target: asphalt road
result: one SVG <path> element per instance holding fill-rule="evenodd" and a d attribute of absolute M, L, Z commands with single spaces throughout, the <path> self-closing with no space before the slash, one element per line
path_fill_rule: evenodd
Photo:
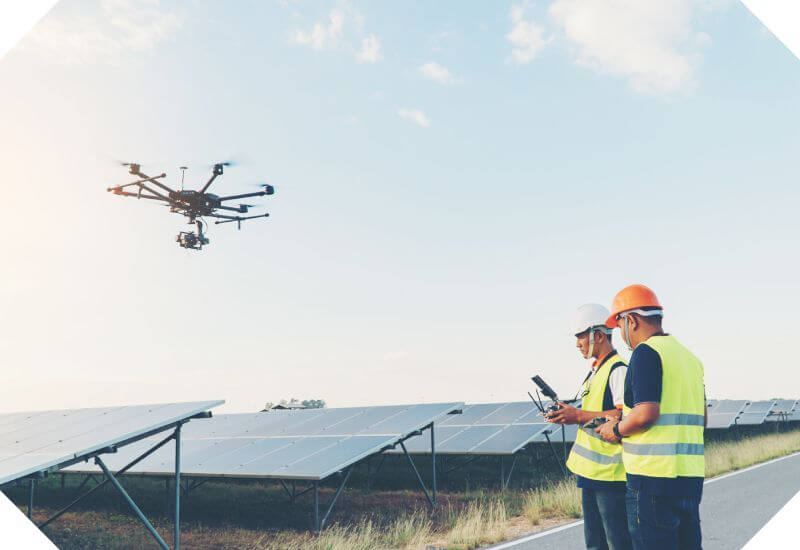
<path fill-rule="evenodd" d="M 704 550 L 726 550 L 739 549 L 800 490 L 800 457 L 799 453 L 706 481 L 701 508 L 701 520 Z M 541 533 L 494 546 L 495 550 L 509 549 L 518 550 L 581 550 L 585 548 L 581 521 Z"/>

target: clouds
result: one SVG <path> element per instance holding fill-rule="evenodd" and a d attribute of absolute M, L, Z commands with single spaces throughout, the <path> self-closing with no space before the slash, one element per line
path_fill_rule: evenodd
<path fill-rule="evenodd" d="M 506 38 L 512 45 L 511 58 L 515 63 L 522 64 L 530 63 L 545 46 L 548 42 L 545 38 L 545 28 L 531 20 L 525 20 L 526 7 L 522 5 L 511 7 L 511 17 L 512 27 Z"/>
<path fill-rule="evenodd" d="M 424 77 L 439 83 L 440 84 L 452 84 L 455 80 L 451 72 L 445 67 L 435 62 L 429 62 L 420 66 L 418 70 Z"/>
<path fill-rule="evenodd" d="M 357 60 L 362 63 L 376 63 L 382 59 L 382 55 L 380 49 L 380 43 L 378 39 L 374 34 L 371 34 L 362 40 L 362 46 L 360 51 L 356 55 Z"/>
<path fill-rule="evenodd" d="M 529 64 L 551 43 L 558 44 L 572 54 L 577 65 L 602 73 L 626 78 L 635 91 L 653 94 L 672 94 L 690 88 L 703 48 L 711 41 L 708 35 L 693 28 L 697 13 L 710 11 L 725 6 L 721 0 L 660 0 L 656 2 L 643 2 L 639 0 L 553 0 L 537 22 L 529 14 L 529 4 L 513 5 L 510 12 L 511 28 L 505 39 L 511 43 L 511 61 L 521 65 Z"/>
<path fill-rule="evenodd" d="M 334 8 L 328 15 L 326 19 L 315 22 L 311 28 L 306 30 L 296 29 L 290 32 L 289 43 L 302 46 L 308 46 L 317 51 L 334 50 L 341 48 L 351 52 L 357 62 L 368 64 L 376 63 L 382 59 L 381 44 L 379 39 L 374 33 L 361 38 L 360 49 L 356 50 L 345 37 L 350 28 L 357 34 L 362 34 L 364 23 L 364 17 L 345 3 L 342 8 Z"/>
<path fill-rule="evenodd" d="M 430 122 L 428 118 L 425 113 L 418 109 L 400 108 L 397 113 L 401 118 L 408 120 L 416 124 L 421 127 L 426 128 L 430 127 Z"/>
<path fill-rule="evenodd" d="M 51 14 L 35 27 L 30 36 L 30 46 L 66 64 L 82 64 L 100 61 L 118 62 L 124 53 L 150 53 L 162 42 L 174 36 L 183 27 L 184 17 L 180 12 L 162 7 L 159 0 L 101 0 L 99 9 L 89 13 L 60 16 Z"/>
<path fill-rule="evenodd" d="M 311 30 L 307 31 L 299 30 L 295 30 L 290 38 L 290 42 L 301 45 L 308 45 L 317 50 L 323 50 L 336 48 L 341 41 L 345 22 L 345 13 L 338 9 L 335 9 L 329 14 L 327 22 L 318 22 L 314 24 Z"/>
<path fill-rule="evenodd" d="M 683 89 L 691 82 L 693 73 L 693 59 L 708 37 L 692 29 L 692 16 L 696 4 L 691 0 L 660 0 L 656 2 L 642 2 L 638 0 L 556 0 L 551 4 L 549 12 L 556 26 L 575 52 L 577 64 L 605 73 L 626 77 L 637 92 L 670 93 Z"/>

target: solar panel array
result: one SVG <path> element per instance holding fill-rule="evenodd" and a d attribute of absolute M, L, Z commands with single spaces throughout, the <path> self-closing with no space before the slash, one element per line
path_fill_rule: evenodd
<path fill-rule="evenodd" d="M 734 424 L 737 418 L 749 403 L 749 401 L 743 400 L 718 400 L 708 407 L 708 412 L 707 429 L 727 429 Z"/>
<path fill-rule="evenodd" d="M 411 434 L 463 407 L 463 402 L 413 405 L 292 410 L 279 410 L 259 413 L 218 415 L 209 420 L 187 424 L 182 435 L 182 473 L 187 476 L 321 480 L 369 456 L 391 447 Z M 166 475 L 174 471 L 174 455 L 171 450 L 162 448 L 132 468 L 129 472 L 152 475 Z M 112 470 L 124 466 L 157 442 L 158 438 L 151 438 L 130 446 L 105 462 Z M 95 471 L 92 465 L 77 465 L 71 471 Z"/>
<path fill-rule="evenodd" d="M 0 485 L 40 472 L 54 470 L 79 458 L 152 432 L 211 409 L 225 402 L 223 400 L 199 402 L 61 410 L 0 414 Z"/>
<path fill-rule="evenodd" d="M 545 433 L 553 439 L 561 440 L 561 428 L 545 422 L 539 409 L 530 401 L 523 402 L 491 403 L 464 405 L 462 414 L 448 417 L 436 423 L 436 454 L 467 455 L 512 455 L 530 443 L 546 440 Z M 430 440 L 423 437 L 414 437 L 405 444 L 410 453 L 418 454 L 430 452 Z M 577 428 L 570 426 L 567 431 L 569 441 L 574 441 Z"/>
<path fill-rule="evenodd" d="M 734 422 L 738 425 L 759 425 L 763 424 L 777 402 L 774 400 L 769 400 L 765 401 L 759 401 L 751 402 L 737 418 Z"/>
<path fill-rule="evenodd" d="M 769 416 L 764 420 L 768 422 L 773 422 L 793 420 L 800 420 L 800 410 L 797 409 L 800 405 L 800 400 L 781 399 L 776 401 L 775 405 L 772 409 Z"/>

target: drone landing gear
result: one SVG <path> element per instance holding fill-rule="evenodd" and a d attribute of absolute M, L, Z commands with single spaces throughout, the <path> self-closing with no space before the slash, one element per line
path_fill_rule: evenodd
<path fill-rule="evenodd" d="M 197 234 L 194 232 L 188 232 L 182 231 L 177 235 L 176 240 L 182 248 L 197 250 L 202 250 L 203 245 L 207 245 L 211 242 L 206 238 L 203 232 L 203 224 L 200 220 L 196 220 L 195 223 L 197 227 Z"/>

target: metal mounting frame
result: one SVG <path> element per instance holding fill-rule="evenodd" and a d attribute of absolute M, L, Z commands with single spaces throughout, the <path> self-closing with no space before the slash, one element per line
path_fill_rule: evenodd
<path fill-rule="evenodd" d="M 160 547 L 165 550 L 170 548 L 150 523 L 116 478 L 169 442 L 175 441 L 175 485 L 173 549 L 180 550 L 180 498 L 181 488 L 180 479 L 181 475 L 180 466 L 181 447 L 180 443 L 182 426 L 193 418 L 210 418 L 211 412 L 203 412 L 146 432 L 110 446 L 74 458 L 29 476 L 30 488 L 28 507 L 28 517 L 32 519 L 36 481 L 50 473 L 81 462 L 92 460 L 102 469 L 105 479 L 75 498 L 67 505 L 36 527 L 42 529 L 106 484 L 111 483 L 130 506 L 132 510 Z M 172 433 L 114 474 L 110 472 L 102 460 L 101 455 L 116 452 L 118 448 L 167 431 L 173 429 Z M 88 475 L 75 492 L 79 493 L 94 476 Z"/>

